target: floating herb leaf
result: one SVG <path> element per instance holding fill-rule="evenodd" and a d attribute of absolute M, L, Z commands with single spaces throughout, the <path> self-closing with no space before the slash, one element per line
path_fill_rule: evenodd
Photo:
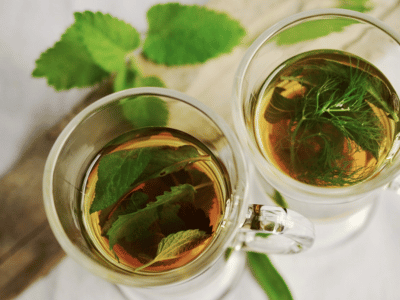
<path fill-rule="evenodd" d="M 132 190 L 140 184 L 150 179 L 160 177 L 177 171 L 194 162 L 202 160 L 208 160 L 209 156 L 200 156 L 195 147 L 186 145 L 177 148 L 171 147 L 151 147 L 129 150 L 122 150 L 108 154 L 102 157 L 99 164 L 98 175 L 98 180 L 95 190 L 95 197 L 91 205 L 90 213 L 104 209 L 114 204 L 119 200 L 128 192 Z M 113 173 L 112 170 L 119 170 Z"/>
<path fill-rule="evenodd" d="M 173 259 L 178 257 L 182 253 L 193 248 L 198 245 L 199 242 L 209 236 L 204 232 L 197 229 L 193 230 L 182 231 L 169 235 L 160 241 L 158 248 L 156 258 L 136 269 L 136 271 L 140 270 L 152 265 L 157 262 Z"/>
<path fill-rule="evenodd" d="M 149 228 L 152 223 L 159 219 L 162 206 L 175 204 L 179 202 L 193 202 L 195 190 L 192 185 L 187 184 L 171 187 L 171 192 L 166 192 L 160 196 L 156 197 L 157 201 L 149 203 L 146 207 L 135 212 L 128 214 L 120 215 L 116 221 L 112 225 L 107 234 L 109 238 L 109 242 L 110 250 L 120 240 L 124 238 L 129 241 L 140 240 L 143 234 L 147 234 Z"/>
<path fill-rule="evenodd" d="M 118 201 L 131 187 L 132 182 L 135 182 L 147 167 L 151 159 L 151 151 L 145 147 L 141 149 L 137 149 L 120 151 L 108 154 L 101 158 L 101 162 L 98 169 L 98 180 L 95 189 L 95 197 L 90 208 L 90 213 L 92 213 L 106 208 Z M 118 170 L 118 172 L 112 172 L 112 170 Z"/>

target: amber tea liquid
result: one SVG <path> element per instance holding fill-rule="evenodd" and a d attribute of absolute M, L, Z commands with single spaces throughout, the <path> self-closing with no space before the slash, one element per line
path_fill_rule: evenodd
<path fill-rule="evenodd" d="M 328 108 L 329 98 L 323 99 L 324 85 L 328 87 L 335 79 L 335 75 L 325 81 L 321 81 L 321 86 L 316 86 L 319 77 L 324 76 L 323 70 L 329 67 L 329 62 L 334 62 L 335 72 L 340 73 L 347 72 L 350 81 L 364 75 L 371 80 L 360 86 L 372 85 L 370 89 L 374 91 L 370 97 L 378 97 L 384 101 L 388 108 L 398 114 L 398 98 L 393 88 L 383 74 L 376 68 L 365 61 L 348 53 L 329 50 L 319 50 L 301 54 L 285 62 L 276 69 L 255 95 L 255 100 L 253 108 L 254 118 L 254 135 L 260 150 L 266 158 L 272 162 L 278 169 L 295 179 L 305 183 L 320 186 L 344 186 L 359 182 L 376 174 L 383 165 L 392 147 L 393 142 L 399 130 L 397 122 L 375 102 L 366 100 L 361 112 L 372 111 L 371 117 L 376 118 L 374 135 L 379 133 L 378 145 L 363 144 L 364 139 L 352 139 L 351 134 L 356 135 L 364 129 L 363 124 L 353 123 L 358 113 L 351 114 L 350 107 L 351 103 L 341 102 L 330 108 L 336 115 L 331 114 Z M 342 87 L 349 90 L 349 98 L 356 94 L 357 90 L 353 91 L 344 81 L 331 95 L 341 94 Z M 351 126 L 358 125 L 359 129 L 351 129 L 350 135 L 344 136 L 342 126 L 346 126 L 347 121 Z M 302 127 L 309 116 L 313 117 L 316 121 Z M 379 87 L 373 86 L 377 81 L 379 77 Z M 342 119 L 336 121 L 337 116 Z M 308 96 L 313 93 L 313 97 Z"/>
<path fill-rule="evenodd" d="M 209 151 L 207 147 L 191 136 L 182 132 L 166 128 L 151 128 L 137 130 L 123 135 L 112 142 L 98 154 L 88 171 L 84 184 L 84 192 L 82 202 L 82 222 L 89 239 L 95 249 L 106 259 L 113 264 L 126 270 L 133 271 L 147 262 L 156 255 L 158 242 L 171 231 L 171 224 L 166 228 L 162 228 L 162 224 L 153 224 L 151 229 L 156 232 L 155 237 L 140 244 L 123 240 L 110 249 L 108 239 L 103 230 L 101 222 L 112 216 L 112 212 L 107 212 L 108 216 L 104 216 L 101 211 L 90 214 L 89 210 L 94 197 L 98 166 L 103 156 L 117 151 L 147 147 L 165 146 L 176 147 L 187 145 L 194 146 L 201 155 L 209 155 L 211 160 L 195 162 L 184 169 L 166 176 L 150 180 L 140 185 L 138 189 L 149 195 L 148 202 L 155 201 L 156 196 L 161 195 L 172 187 L 181 184 L 190 184 L 198 188 L 195 194 L 194 204 L 189 206 L 185 204 L 181 205 L 178 213 L 180 230 L 197 229 L 206 232 L 208 237 L 193 248 L 182 253 L 177 257 L 164 262 L 158 262 L 143 270 L 147 272 L 158 272 L 167 271 L 184 265 L 194 259 L 206 249 L 218 232 L 224 211 L 224 205 L 230 190 L 227 179 L 227 174 L 221 162 Z"/>

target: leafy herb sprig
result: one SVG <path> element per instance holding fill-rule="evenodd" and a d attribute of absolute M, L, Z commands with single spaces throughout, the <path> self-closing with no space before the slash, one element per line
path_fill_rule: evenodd
<path fill-rule="evenodd" d="M 245 34 L 245 30 L 238 21 L 231 18 L 226 14 L 214 11 L 198 5 L 183 5 L 175 3 L 153 5 L 147 12 L 148 28 L 144 42 L 137 30 L 129 24 L 108 14 L 88 11 L 74 13 L 75 21 L 66 31 L 55 45 L 43 52 L 36 62 L 36 67 L 32 74 L 35 77 L 46 77 L 49 84 L 57 90 L 64 90 L 76 87 L 84 87 L 91 86 L 111 76 L 114 78 L 114 90 L 116 91 L 132 87 L 147 86 L 164 86 L 163 82 L 155 76 L 143 76 L 136 55 L 141 55 L 158 64 L 164 64 L 170 66 L 178 66 L 201 63 L 225 53 L 229 52 L 240 43 Z"/>
<path fill-rule="evenodd" d="M 288 153 L 291 169 L 296 178 L 307 183 L 338 186 L 356 183 L 364 179 L 371 174 L 371 170 L 360 166 L 355 168 L 351 157 L 354 153 L 365 150 L 378 160 L 381 143 L 384 137 L 384 130 L 380 123 L 379 117 L 375 114 L 373 106 L 382 110 L 396 122 L 400 119 L 391 100 L 391 96 L 385 83 L 377 77 L 352 65 L 357 65 L 361 62 L 349 58 L 349 65 L 340 63 L 325 58 L 324 62 L 302 65 L 292 70 L 292 74 L 280 76 L 280 80 L 287 80 L 287 86 L 294 82 L 299 82 L 295 96 L 286 97 L 281 94 L 286 90 L 284 86 L 275 88 L 272 95 L 271 101 L 264 115 L 265 119 L 270 123 L 274 124 L 288 119 L 286 127 L 287 137 L 277 141 L 276 149 Z"/>
<path fill-rule="evenodd" d="M 174 259 L 184 251 L 189 250 L 210 236 L 209 221 L 205 214 L 201 217 L 197 228 L 188 228 L 179 213 L 183 207 L 195 210 L 194 202 L 196 190 L 212 185 L 212 181 L 206 182 L 199 181 L 197 187 L 189 183 L 182 183 L 176 179 L 175 185 L 171 186 L 160 187 L 160 178 L 164 178 L 169 175 L 179 176 L 179 172 L 184 171 L 193 164 L 197 162 L 210 160 L 210 155 L 200 155 L 196 148 L 187 145 L 178 147 L 148 147 L 137 149 L 116 151 L 101 157 L 97 173 L 98 177 L 95 189 L 95 195 L 89 213 L 101 211 L 99 215 L 102 234 L 108 238 L 111 251 L 116 244 L 128 242 L 130 251 L 136 254 L 144 264 L 136 270 L 143 269 L 157 262 Z M 154 183 L 158 185 L 150 190 L 142 190 L 140 186 L 144 184 L 153 185 Z M 147 248 L 158 248 L 154 256 L 149 256 Z M 188 173 L 184 173 L 184 182 L 189 178 Z M 196 184 L 196 180 L 192 179 L 191 183 Z"/>

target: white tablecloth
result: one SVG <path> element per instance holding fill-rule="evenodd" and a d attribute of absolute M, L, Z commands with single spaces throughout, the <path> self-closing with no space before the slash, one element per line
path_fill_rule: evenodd
<path fill-rule="evenodd" d="M 146 28 L 145 11 L 156 2 L 168 2 L 153 0 L 122 0 L 118 1 L 62 0 L 9 1 L 1 0 L 0 5 L 0 174 L 4 174 L 16 161 L 32 136 L 53 124 L 70 110 L 72 106 L 88 93 L 88 89 L 57 92 L 42 79 L 33 79 L 31 75 L 35 61 L 44 50 L 53 45 L 64 31 L 73 21 L 73 12 L 87 10 L 107 12 L 129 22 L 143 32 Z M 280 256 L 270 256 L 291 289 L 295 299 L 358 299 L 362 300 L 391 299 L 400 299 L 400 197 L 391 192 L 385 192 L 369 225 L 360 235 L 347 244 L 329 251 L 310 251 L 296 255 Z M 69 258 L 65 258 L 49 275 L 34 284 L 17 298 L 23 300 L 109 299 L 124 299 L 119 290 L 113 285 L 92 275 Z M 235 299 L 265 299 L 266 297 L 247 270 L 236 289 Z M 179 2 L 190 3 L 204 3 L 206 0 L 185 0 Z"/>

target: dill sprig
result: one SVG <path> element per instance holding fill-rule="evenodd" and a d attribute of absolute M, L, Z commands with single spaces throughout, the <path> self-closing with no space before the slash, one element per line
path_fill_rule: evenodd
<path fill-rule="evenodd" d="M 398 118 L 395 104 L 391 103 L 392 96 L 384 82 L 367 71 L 359 68 L 360 61 L 350 58 L 350 64 L 339 63 L 333 60 L 324 60 L 324 63 L 301 65 L 294 69 L 289 76 L 279 76 L 284 84 L 274 88 L 271 100 L 264 114 L 265 119 L 270 123 L 274 124 L 279 123 L 288 134 L 276 143 L 276 150 L 285 154 L 290 162 L 290 174 L 299 180 L 311 184 L 338 186 L 353 184 L 363 180 L 372 173 L 372 167 L 359 166 L 353 162 L 352 156 L 357 152 L 366 151 L 369 157 L 378 160 L 379 154 L 385 132 L 378 115 L 384 113 L 397 122 Z M 287 95 L 291 88 L 293 90 L 291 95 Z M 297 88 L 292 86 L 297 82 Z"/>

